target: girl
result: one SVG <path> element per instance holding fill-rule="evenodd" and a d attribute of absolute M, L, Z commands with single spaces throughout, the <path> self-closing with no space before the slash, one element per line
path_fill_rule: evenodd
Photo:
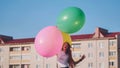
<path fill-rule="evenodd" d="M 59 64 L 61 68 L 74 68 L 76 64 L 77 64 L 85 58 L 85 55 L 82 56 L 81 59 L 77 60 L 79 61 L 74 61 L 72 57 L 72 54 L 70 53 L 72 53 L 70 49 L 71 47 L 69 43 L 68 42 L 64 42 L 66 43 L 63 43 L 63 46 L 61 52 L 57 54 L 57 56 L 58 64 Z"/>

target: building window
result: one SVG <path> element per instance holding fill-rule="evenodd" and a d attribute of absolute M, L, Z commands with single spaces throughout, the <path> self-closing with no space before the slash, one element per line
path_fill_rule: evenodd
<path fill-rule="evenodd" d="M 118 57 L 120 57 L 120 48 L 118 48 Z"/>
<path fill-rule="evenodd" d="M 80 45 L 72 45 L 73 48 L 80 48 Z"/>
<path fill-rule="evenodd" d="M 50 68 L 50 64 L 46 64 L 46 68 Z"/>
<path fill-rule="evenodd" d="M 99 63 L 99 68 L 104 68 L 105 65 L 103 61 L 102 63 Z"/>
<path fill-rule="evenodd" d="M 104 57 L 104 52 L 99 52 L 99 57 L 102 58 Z"/>
<path fill-rule="evenodd" d="M 104 43 L 103 42 L 99 42 L 99 48 L 104 48 Z"/>
<path fill-rule="evenodd" d="M 31 59 L 30 55 L 22 55 L 22 60 L 30 60 Z"/>
<path fill-rule="evenodd" d="M 116 55 L 116 51 L 109 51 L 109 56 L 115 56 Z"/>
<path fill-rule="evenodd" d="M 75 51 L 75 49 L 80 49 L 81 48 L 81 44 L 80 46 L 81 43 L 72 43 L 72 51 Z"/>
<path fill-rule="evenodd" d="M 0 56 L 0 62 L 2 62 L 4 58 L 3 56 Z"/>
<path fill-rule="evenodd" d="M 22 46 L 22 51 L 30 51 L 31 47 L 29 46 L 24 46 L 23 48 Z"/>
<path fill-rule="evenodd" d="M 88 58 L 92 58 L 93 57 L 93 53 L 88 53 Z"/>
<path fill-rule="evenodd" d="M 81 57 L 81 54 L 79 53 L 72 53 L 72 57 L 77 58 Z"/>
<path fill-rule="evenodd" d="M 110 61 L 109 64 L 109 66 L 114 66 L 115 64 L 115 62 L 114 61 Z"/>
<path fill-rule="evenodd" d="M 18 64 L 14 65 L 10 65 L 9 68 L 20 68 L 20 65 Z"/>
<path fill-rule="evenodd" d="M 36 55 L 36 60 L 39 61 L 40 60 L 40 56 Z"/>
<path fill-rule="evenodd" d="M 2 62 L 2 56 L 0 56 L 0 62 Z"/>
<path fill-rule="evenodd" d="M 23 64 L 22 63 L 21 68 L 30 68 L 30 64 Z"/>
<path fill-rule="evenodd" d="M 88 43 L 88 48 L 92 48 L 93 47 L 92 43 Z"/>
<path fill-rule="evenodd" d="M 72 46 L 74 48 L 81 48 L 80 45 L 82 43 L 73 43 Z"/>
<path fill-rule="evenodd" d="M 110 46 L 113 46 L 117 43 L 113 40 L 110 40 L 109 43 Z"/>
<path fill-rule="evenodd" d="M 92 63 L 88 63 L 88 68 L 93 68 L 93 63 L 91 62 Z"/>
<path fill-rule="evenodd" d="M 0 68 L 4 68 L 4 67 L 1 63 Z"/>
<path fill-rule="evenodd" d="M 19 47 L 10 47 L 10 51 L 20 51 L 22 49 Z"/>
<path fill-rule="evenodd" d="M 0 54 L 2 52 L 2 48 L 0 48 Z"/>
<path fill-rule="evenodd" d="M 40 68 L 40 64 L 38 64 L 37 63 L 36 68 Z"/>
<path fill-rule="evenodd" d="M 21 58 L 21 56 L 10 56 L 10 59 L 13 60 L 20 60 Z"/>

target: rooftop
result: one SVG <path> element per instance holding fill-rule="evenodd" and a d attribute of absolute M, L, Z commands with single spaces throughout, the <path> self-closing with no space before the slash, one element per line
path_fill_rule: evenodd
<path fill-rule="evenodd" d="M 112 37 L 116 37 L 116 35 L 120 35 L 120 32 L 108 32 L 108 30 L 98 27 L 99 28 L 96 28 L 95 32 L 92 34 L 87 34 L 75 35 L 71 35 L 71 39 L 74 40 L 81 39 L 85 39 L 98 38 L 105 38 Z M 18 39 L 14 39 L 10 36 L 0 35 L 0 44 L 10 44 L 23 43 L 33 43 L 35 38 L 26 38 Z"/>

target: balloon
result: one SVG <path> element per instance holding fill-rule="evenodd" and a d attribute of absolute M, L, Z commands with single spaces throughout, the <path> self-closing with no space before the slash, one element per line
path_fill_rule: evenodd
<path fill-rule="evenodd" d="M 36 52 L 37 50 L 38 54 L 44 57 L 48 57 L 46 58 L 54 56 L 56 54 L 61 50 L 63 42 L 63 39 L 61 31 L 56 27 L 54 26 L 49 26 L 45 28 L 40 31 L 35 38 L 35 43 L 34 41 Z"/>
<path fill-rule="evenodd" d="M 76 32 L 82 28 L 84 24 L 85 20 L 85 15 L 83 11 L 79 8 L 75 7 L 69 7 L 67 8 L 61 12 L 62 13 L 58 16 L 57 23 L 57 27 L 62 31 L 68 33 L 72 33 Z"/>
<path fill-rule="evenodd" d="M 63 43 L 65 42 L 69 42 L 67 43 L 72 44 L 71 38 L 70 35 L 64 32 L 62 32 L 63 39 Z"/>

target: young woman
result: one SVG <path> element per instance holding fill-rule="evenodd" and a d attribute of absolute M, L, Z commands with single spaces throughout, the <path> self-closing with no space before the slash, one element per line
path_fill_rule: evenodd
<path fill-rule="evenodd" d="M 69 43 L 68 42 L 64 42 L 66 43 L 63 43 L 63 46 L 61 52 L 57 54 L 57 59 L 58 63 L 61 68 L 74 68 L 76 65 L 77 64 L 82 61 L 85 57 L 85 55 L 82 56 L 81 59 L 77 60 L 79 61 L 74 61 L 72 57 L 72 53 L 70 49 L 71 47 Z"/>

